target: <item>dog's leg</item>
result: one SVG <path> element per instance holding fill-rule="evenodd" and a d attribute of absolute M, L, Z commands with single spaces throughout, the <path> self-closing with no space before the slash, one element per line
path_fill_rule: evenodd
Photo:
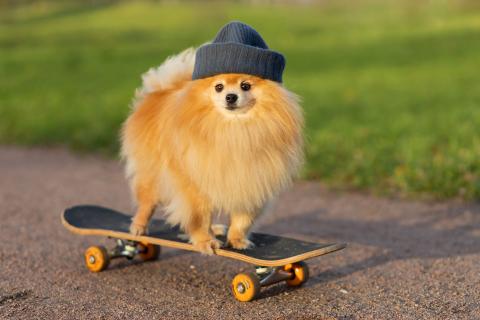
<path fill-rule="evenodd" d="M 230 228 L 229 226 L 227 237 L 227 241 L 233 248 L 238 249 L 244 249 L 249 248 L 255 246 L 248 238 L 248 232 L 256 216 L 256 213 L 242 212 L 233 212 L 231 215 Z"/>
<path fill-rule="evenodd" d="M 135 215 L 132 220 L 130 227 L 130 233 L 137 235 L 141 235 L 145 234 L 147 230 L 147 226 L 150 219 L 154 212 L 156 205 L 158 202 L 158 194 L 157 189 L 153 180 L 143 181 L 135 184 L 134 190 L 136 198 L 138 203 L 138 207 Z"/>
<path fill-rule="evenodd" d="M 214 250 L 220 248 L 222 244 L 213 234 L 211 229 L 212 213 L 212 207 L 210 201 L 203 195 L 196 185 L 175 166 L 175 163 L 171 163 L 171 171 L 175 180 L 176 192 L 180 193 L 183 204 L 177 210 L 174 214 L 180 218 L 180 224 L 189 237 L 190 241 L 197 250 L 206 254 L 214 254 Z"/>
<path fill-rule="evenodd" d="M 203 253 L 208 254 L 213 254 L 215 249 L 221 248 L 222 243 L 212 234 L 211 225 L 211 212 L 207 209 L 202 211 L 199 207 L 195 207 L 191 212 L 190 218 L 185 228 L 186 232 L 190 235 L 190 240 L 196 249 Z"/>

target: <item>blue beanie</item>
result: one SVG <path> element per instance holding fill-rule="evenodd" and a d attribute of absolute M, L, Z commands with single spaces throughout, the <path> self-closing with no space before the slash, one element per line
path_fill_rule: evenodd
<path fill-rule="evenodd" d="M 213 42 L 200 47 L 196 52 L 196 57 L 192 80 L 199 79 L 221 74 L 230 73 L 237 73 L 248 74 L 271 80 L 278 82 L 282 82 L 282 75 L 285 65 L 285 59 L 282 54 L 268 49 L 268 47 L 257 31 L 251 27 L 241 22 L 230 22 L 221 29 L 213 41 Z"/>

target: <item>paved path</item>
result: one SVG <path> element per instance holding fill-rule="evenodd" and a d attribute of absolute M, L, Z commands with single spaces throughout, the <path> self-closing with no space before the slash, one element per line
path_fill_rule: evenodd
<path fill-rule="evenodd" d="M 358 194 L 329 192 L 316 183 L 297 183 L 292 190 L 282 195 L 273 213 L 258 222 L 257 230 L 317 241 L 340 241 L 350 243 L 346 250 L 310 261 L 312 279 L 304 287 L 294 290 L 277 285 L 264 290 L 257 301 L 242 304 L 234 300 L 229 291 L 230 280 L 240 270 L 249 269 L 249 265 L 218 257 L 208 257 L 189 252 L 164 249 L 161 260 L 149 263 L 130 262 L 125 260 L 114 261 L 108 271 L 98 274 L 88 273 L 83 264 L 83 251 L 88 245 L 109 242 L 103 238 L 82 237 L 69 233 L 60 224 L 60 213 L 67 206 L 82 203 L 93 203 L 131 212 L 132 208 L 121 168 L 116 162 L 92 156 L 76 156 L 59 149 L 23 149 L 0 146 L 0 319 L 149 319 L 153 318 L 184 319 L 310 319 L 329 318 L 352 319 L 480 319 L 480 205 L 455 203 L 424 203 L 384 199 Z"/>

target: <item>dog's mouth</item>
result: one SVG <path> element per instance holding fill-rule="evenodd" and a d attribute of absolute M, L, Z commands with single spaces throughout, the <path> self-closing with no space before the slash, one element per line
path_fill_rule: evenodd
<path fill-rule="evenodd" d="M 223 114 L 226 118 L 236 118 L 250 116 L 251 110 L 256 104 L 256 99 L 252 99 L 248 101 L 238 101 L 227 103 L 229 102 L 225 102 L 219 105 L 216 105 L 216 109 Z"/>
<path fill-rule="evenodd" d="M 246 104 L 239 105 L 237 102 L 230 103 L 226 103 L 224 108 L 231 112 L 237 112 L 235 113 L 242 112 L 246 112 L 252 108 L 255 104 L 255 99 L 253 99 Z"/>
<path fill-rule="evenodd" d="M 235 104 L 227 104 L 226 109 L 231 111 L 235 110 L 239 108 L 239 106 Z"/>

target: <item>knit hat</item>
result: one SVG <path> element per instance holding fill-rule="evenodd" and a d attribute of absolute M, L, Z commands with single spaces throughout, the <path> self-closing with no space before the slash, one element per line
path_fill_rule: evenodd
<path fill-rule="evenodd" d="M 271 80 L 278 82 L 282 82 L 282 75 L 285 65 L 285 59 L 282 54 L 268 49 L 268 47 L 257 31 L 251 27 L 243 23 L 234 21 L 227 24 L 219 31 L 212 43 L 204 45 L 197 49 L 194 69 L 192 77 L 193 80 L 204 78 L 220 74 L 231 73 L 239 73 L 248 74 Z"/>

